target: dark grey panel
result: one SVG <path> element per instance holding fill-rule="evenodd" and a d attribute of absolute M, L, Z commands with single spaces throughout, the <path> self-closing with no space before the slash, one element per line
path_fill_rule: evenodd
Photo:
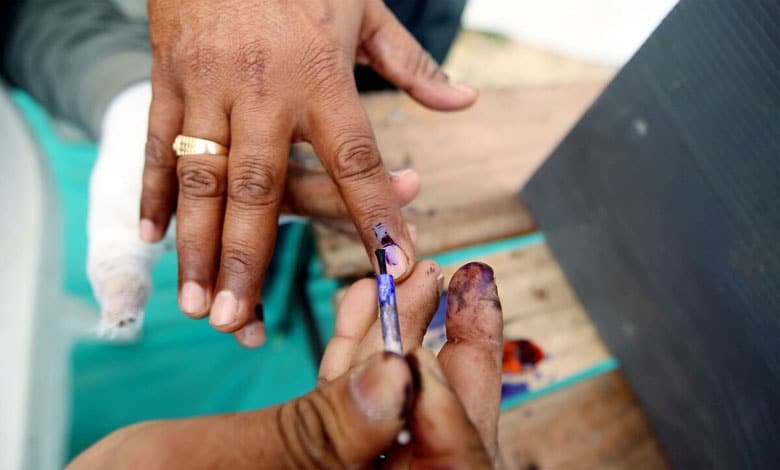
<path fill-rule="evenodd" d="M 672 462 L 679 468 L 780 468 L 780 177 L 780 1 L 682 1 L 601 96 L 526 187 L 522 196 L 532 209 L 574 287 L 637 392 Z"/>

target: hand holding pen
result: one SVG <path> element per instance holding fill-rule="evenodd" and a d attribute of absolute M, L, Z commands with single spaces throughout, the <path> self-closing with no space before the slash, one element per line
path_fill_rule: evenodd
<path fill-rule="evenodd" d="M 407 353 L 405 357 L 414 376 L 419 370 L 420 388 L 410 391 L 412 412 L 393 429 L 400 430 L 402 425 L 411 430 L 411 443 L 405 446 L 396 445 L 394 436 L 388 440 L 389 448 L 383 452 L 390 467 L 400 462 L 400 467 L 434 461 L 438 464 L 453 463 L 455 468 L 485 468 L 495 458 L 501 382 L 501 350 L 503 342 L 503 316 L 492 269 L 483 263 L 470 263 L 460 268 L 452 277 L 448 289 L 446 327 L 447 341 L 437 356 L 420 348 L 426 328 L 437 309 L 444 279 L 439 266 L 431 261 L 420 261 L 415 267 L 411 275 L 396 287 L 396 306 L 400 335 Z M 334 335 L 327 347 L 320 366 L 319 384 L 327 384 L 370 358 L 378 352 L 389 349 L 388 335 L 383 333 L 383 320 L 377 315 L 378 281 L 369 278 L 358 281 L 347 290 L 338 309 Z M 473 454 L 467 458 L 459 447 L 468 442 L 468 430 L 457 424 L 464 414 L 476 432 L 488 460 L 476 462 Z M 385 385 L 399 379 L 391 376 L 384 379 Z M 448 429 L 447 436 L 433 429 Z M 435 453 L 441 460 L 433 459 Z"/>
<path fill-rule="evenodd" d="M 492 270 L 484 264 L 470 263 L 454 274 L 449 286 L 446 325 L 448 340 L 437 356 L 419 347 L 425 330 L 438 305 L 442 279 L 440 269 L 434 262 L 418 262 L 410 276 L 397 286 L 397 307 L 401 337 L 410 351 L 404 356 L 385 352 L 377 312 L 377 289 L 374 279 L 360 280 L 347 291 L 338 310 L 335 331 L 321 362 L 318 388 L 302 397 L 273 407 L 240 413 L 175 420 L 150 421 L 119 429 L 88 449 L 67 467 L 71 470 L 107 468 L 229 468 L 237 470 L 255 468 L 333 468 L 378 466 L 397 468 L 423 467 L 488 468 L 494 465 L 500 393 L 500 367 L 503 321 Z M 405 446 L 395 444 L 397 434 L 406 426 L 411 431 L 411 442 Z M 380 453 L 386 460 L 377 462 Z"/>

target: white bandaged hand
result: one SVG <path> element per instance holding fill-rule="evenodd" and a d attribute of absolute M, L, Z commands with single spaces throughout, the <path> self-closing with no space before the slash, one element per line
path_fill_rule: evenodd
<path fill-rule="evenodd" d="M 163 243 L 148 244 L 139 239 L 139 211 L 148 116 L 151 99 L 151 87 L 149 82 L 140 82 L 125 89 L 114 98 L 108 107 L 103 119 L 97 160 L 91 176 L 89 196 L 87 272 L 95 295 L 100 305 L 101 315 L 98 332 L 107 337 L 134 337 L 141 328 L 146 304 L 151 291 L 151 270 L 163 249 Z"/>

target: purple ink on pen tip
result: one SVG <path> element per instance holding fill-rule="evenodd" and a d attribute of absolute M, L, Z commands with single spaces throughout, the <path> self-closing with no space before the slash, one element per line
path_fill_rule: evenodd
<path fill-rule="evenodd" d="M 393 275 L 387 274 L 386 261 L 386 254 L 384 249 L 379 249 L 374 252 L 378 261 L 380 273 L 376 277 L 378 294 L 379 316 L 382 332 L 383 343 L 385 351 L 393 352 L 400 355 L 403 354 L 397 308 Z"/>

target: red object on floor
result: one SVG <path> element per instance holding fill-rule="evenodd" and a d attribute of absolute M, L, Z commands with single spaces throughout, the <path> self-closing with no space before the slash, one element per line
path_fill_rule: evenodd
<path fill-rule="evenodd" d="M 504 373 L 519 373 L 523 371 L 524 367 L 533 366 L 542 360 L 545 356 L 543 350 L 537 345 L 529 340 L 522 339 L 506 341 L 503 348 L 502 369 Z"/>

